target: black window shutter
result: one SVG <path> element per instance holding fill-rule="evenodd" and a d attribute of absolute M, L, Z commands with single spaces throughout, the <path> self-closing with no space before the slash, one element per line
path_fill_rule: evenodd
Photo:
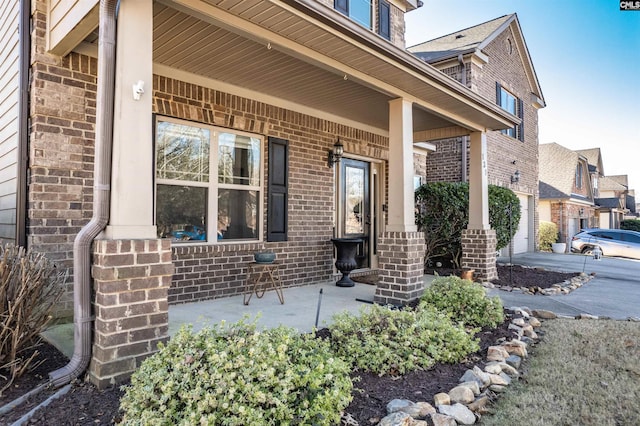
<path fill-rule="evenodd" d="M 335 0 L 334 3 L 334 8 L 338 11 L 348 16 L 348 0 Z"/>
<path fill-rule="evenodd" d="M 391 36 L 390 31 L 390 4 L 383 0 L 380 0 L 378 10 L 378 32 L 380 35 L 390 41 Z"/>
<path fill-rule="evenodd" d="M 502 107 L 501 99 L 501 95 L 502 87 L 499 82 L 496 82 L 496 104 Z"/>
<path fill-rule="evenodd" d="M 524 142 L 525 139 L 524 134 L 524 104 L 522 100 L 523 99 L 518 99 L 518 115 L 521 120 L 521 123 L 518 128 L 518 137 L 520 141 Z"/>
<path fill-rule="evenodd" d="M 267 218 L 267 241 L 287 241 L 288 213 L 288 141 L 283 139 L 272 137 L 268 137 L 268 159 Z"/>

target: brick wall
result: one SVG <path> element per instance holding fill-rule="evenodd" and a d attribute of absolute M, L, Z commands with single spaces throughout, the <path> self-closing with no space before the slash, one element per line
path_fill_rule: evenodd
<path fill-rule="evenodd" d="M 333 271 L 333 247 L 330 241 L 333 235 L 335 188 L 334 169 L 326 166 L 326 154 L 339 136 L 345 147 L 345 153 L 385 159 L 388 154 L 388 138 L 380 136 L 288 110 L 161 76 L 154 76 L 154 113 L 286 139 L 289 143 L 289 241 L 280 243 L 212 244 L 207 245 L 175 244 L 172 254 L 176 269 L 169 297 L 171 303 L 201 300 L 237 294 L 243 291 L 247 262 L 251 261 L 254 251 L 266 248 L 274 251 L 282 264 L 283 286 L 302 285 L 329 279 Z M 267 230 L 265 217 L 262 230 Z M 264 200 L 263 211 L 268 211 Z M 269 170 L 265 170 L 265 183 Z"/>
<path fill-rule="evenodd" d="M 486 282 L 497 278 L 496 259 L 496 248 L 497 240 L 495 230 L 465 229 L 461 233 L 462 257 L 461 264 L 463 268 L 474 270 L 474 279 L 480 280 Z"/>
<path fill-rule="evenodd" d="M 28 181 L 27 240 L 28 248 L 42 253 L 62 267 L 70 268 L 67 290 L 56 311 L 56 317 L 71 317 L 73 312 L 71 293 L 73 276 L 73 241 L 78 232 L 91 217 L 93 190 L 93 151 L 96 104 L 96 91 L 97 59 L 73 53 L 63 58 L 45 53 L 46 4 L 38 1 L 33 16 L 33 36 L 31 94 L 30 112 L 31 116 Z"/>
<path fill-rule="evenodd" d="M 123 382 L 140 364 L 142 360 L 157 350 L 157 343 L 168 340 L 168 310 L 167 293 L 174 267 L 171 262 L 171 241 L 159 240 L 96 240 L 94 244 L 94 261 L 92 269 L 95 297 L 94 307 L 95 317 L 95 333 L 89 373 L 90 380 L 100 388 Z"/>
<path fill-rule="evenodd" d="M 423 279 L 424 271 L 425 237 L 424 232 L 386 232 L 381 236 L 378 247 L 380 268 L 379 275 L 379 283 L 376 289 L 375 302 L 383 304 L 404 305 L 420 296 L 424 290 L 424 283 Z"/>
<path fill-rule="evenodd" d="M 461 181 L 462 175 L 462 138 L 454 138 L 452 139 L 441 140 L 432 142 L 436 146 L 436 150 L 427 156 L 427 163 L 426 178 L 428 182 L 457 182 Z"/>

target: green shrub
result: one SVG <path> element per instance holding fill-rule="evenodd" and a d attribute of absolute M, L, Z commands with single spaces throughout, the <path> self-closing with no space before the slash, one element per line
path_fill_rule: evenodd
<path fill-rule="evenodd" d="M 419 307 L 424 308 L 430 306 L 446 313 L 454 322 L 462 322 L 465 326 L 476 327 L 489 326 L 493 328 L 504 321 L 503 307 L 499 297 L 488 298 L 483 287 L 468 280 L 464 280 L 455 276 L 435 278 L 422 296 Z"/>
<path fill-rule="evenodd" d="M 454 325 L 447 316 L 432 309 L 410 310 L 394 310 L 383 306 L 374 305 L 361 308 L 359 316 L 346 312 L 335 315 L 329 328 L 331 335 L 331 344 L 337 354 L 358 369 L 382 375 L 387 374 L 403 374 L 412 370 L 429 368 L 436 362 L 458 362 L 470 353 L 478 350 L 478 343 L 460 326 Z"/>
<path fill-rule="evenodd" d="M 131 383 L 121 401 L 121 407 L 124 411 L 123 424 L 158 425 L 224 424 L 230 425 L 303 424 L 325 425 L 338 424 L 341 411 L 350 403 L 352 386 L 349 365 L 334 355 L 327 342 L 310 335 L 301 335 L 293 329 L 284 327 L 258 331 L 254 322 L 249 324 L 243 320 L 229 326 L 223 324 L 206 328 L 195 334 L 188 328 L 183 327 L 159 352 L 145 360 L 140 368 L 133 374 Z"/>
<path fill-rule="evenodd" d="M 640 220 L 636 219 L 627 219 L 620 222 L 620 229 L 629 230 L 640 232 Z"/>
<path fill-rule="evenodd" d="M 558 236 L 558 229 L 556 224 L 552 222 L 540 221 L 539 230 L 539 249 L 542 251 L 551 251 L 552 244 L 557 242 Z"/>
<path fill-rule="evenodd" d="M 489 215 L 489 221 L 492 229 L 496 230 L 497 243 L 496 250 L 499 250 L 507 246 L 515 234 L 519 225 L 521 214 L 521 209 L 520 202 L 517 196 L 511 189 L 489 184 L 488 189 Z M 511 205 L 511 218 L 508 210 Z"/>
<path fill-rule="evenodd" d="M 425 261 L 440 257 L 451 258 L 455 267 L 460 267 L 460 261 L 462 253 L 461 240 L 461 232 L 468 226 L 469 192 L 468 183 L 435 182 L 422 185 L 416 191 L 416 223 L 421 231 L 425 231 Z M 489 212 L 489 221 L 492 229 L 496 231 L 497 242 L 496 251 L 506 246 L 516 233 L 521 215 L 521 209 L 518 197 L 509 189 L 489 184 L 488 190 Z M 508 206 L 511 206 L 511 216 L 508 211 Z"/>

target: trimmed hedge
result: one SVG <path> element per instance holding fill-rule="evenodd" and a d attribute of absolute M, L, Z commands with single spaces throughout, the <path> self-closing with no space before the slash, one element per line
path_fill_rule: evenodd
<path fill-rule="evenodd" d="M 484 289 L 481 285 L 454 276 L 435 278 L 421 297 L 420 308 L 432 307 L 447 314 L 455 322 L 460 322 L 469 327 L 494 327 L 504 321 L 504 315 L 502 303 L 499 297 L 488 298 Z"/>
<path fill-rule="evenodd" d="M 556 224 L 552 222 L 540 221 L 539 228 L 539 247 L 541 251 L 551 251 L 552 244 L 557 242 L 558 238 L 558 229 Z"/>
<path fill-rule="evenodd" d="M 466 228 L 469 221 L 468 214 L 469 192 L 467 183 L 436 182 L 424 184 L 417 189 L 415 194 L 417 210 L 416 220 L 419 230 L 424 231 L 426 244 L 425 261 L 440 257 L 447 257 L 451 258 L 455 266 L 459 267 L 462 253 L 461 240 L 462 230 Z M 521 215 L 521 209 L 519 200 L 515 193 L 509 189 L 489 184 L 488 190 L 489 202 L 489 221 L 492 229 L 496 230 L 497 242 L 496 251 L 506 246 L 516 233 Z M 508 211 L 511 205 L 511 219 Z"/>
<path fill-rule="evenodd" d="M 396 310 L 385 306 L 373 305 L 362 308 L 357 316 L 347 312 L 335 315 L 329 329 L 331 333 L 331 344 L 336 354 L 349 362 L 357 369 L 382 375 L 389 374 L 401 374 L 418 369 L 427 369 L 437 362 L 459 362 L 469 354 L 479 349 L 477 341 L 470 336 L 462 326 L 454 324 L 445 314 L 426 306 L 416 310 Z"/>
<path fill-rule="evenodd" d="M 640 220 L 636 219 L 627 219 L 620 222 L 620 229 L 626 230 L 630 230 L 640 232 Z"/>
<path fill-rule="evenodd" d="M 209 424 L 240 425 L 295 424 L 331 425 L 339 423 L 341 411 L 350 403 L 352 386 L 349 364 L 333 355 L 328 342 L 311 335 L 301 335 L 294 329 L 283 327 L 258 331 L 255 324 L 241 321 L 225 328 L 224 324 L 206 328 L 195 334 L 185 326 L 157 353 L 145 360 L 142 365 L 132 376 L 131 383 L 121 401 L 121 407 L 124 412 L 123 425 L 176 425 Z"/>

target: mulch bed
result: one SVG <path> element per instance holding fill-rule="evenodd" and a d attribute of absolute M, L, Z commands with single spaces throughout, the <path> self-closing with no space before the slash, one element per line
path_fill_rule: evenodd
<path fill-rule="evenodd" d="M 477 365 L 481 367 L 487 347 L 496 343 L 499 338 L 504 337 L 510 339 L 516 335 L 507 328 L 509 322 L 493 330 L 483 330 L 476 335 L 480 340 L 481 351 L 469 356 L 465 362 L 457 364 L 438 364 L 426 371 L 415 371 L 400 377 L 385 376 L 381 378 L 374 374 L 353 372 L 353 378 L 359 378 L 354 383 L 353 400 L 345 412 L 349 414 L 362 425 L 370 425 L 372 420 L 378 420 L 386 415 L 386 404 L 394 398 L 406 398 L 411 400 L 432 402 L 435 394 L 441 392 L 447 392 L 456 385 L 466 369 Z M 76 382 L 69 392 L 39 411 L 33 416 L 30 424 L 80 425 L 113 425 L 122 419 L 119 410 L 119 400 L 123 393 L 118 385 L 102 391 L 87 382 Z M 10 402 L 47 380 L 48 373 L 66 364 L 66 358 L 53 347 L 45 343 L 39 347 L 41 354 L 38 359 L 43 363 L 16 381 L 9 390 L 5 391 L 0 399 L 0 405 Z M 0 418 L 0 425 L 10 425 L 56 390 L 42 391 L 39 397 L 32 400 Z M 322 329 L 320 334 L 326 337 L 328 331 Z"/>
<path fill-rule="evenodd" d="M 557 284 L 576 276 L 580 275 L 579 272 L 571 273 L 565 273 L 547 270 L 540 268 L 530 268 L 517 265 L 508 266 L 506 265 L 497 265 L 498 279 L 491 281 L 494 285 L 506 287 L 519 288 L 525 287 L 532 290 L 537 288 L 542 289 L 550 288 L 555 284 Z M 441 268 L 429 268 L 424 271 L 429 274 L 436 274 L 442 276 L 454 275 L 459 276 L 462 270 L 457 269 L 443 267 Z"/>

